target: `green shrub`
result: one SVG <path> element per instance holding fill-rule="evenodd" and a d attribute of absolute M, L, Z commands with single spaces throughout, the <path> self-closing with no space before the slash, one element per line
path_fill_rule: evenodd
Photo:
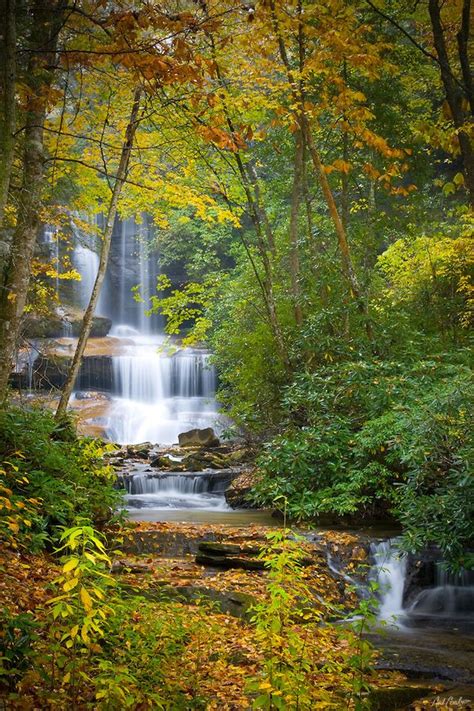
<path fill-rule="evenodd" d="M 115 476 L 112 468 L 104 463 L 103 455 L 113 447 L 98 440 L 76 437 L 69 422 L 58 426 L 51 414 L 38 410 L 12 409 L 0 412 L 0 535 L 15 545 L 28 545 L 29 551 L 43 548 L 47 539 L 58 526 L 70 526 L 78 516 L 89 518 L 97 525 L 109 519 L 118 502 L 119 494 L 113 487 Z"/>
<path fill-rule="evenodd" d="M 301 376 L 286 393 L 285 404 L 289 418 L 300 421 L 300 427 L 292 426 L 268 444 L 258 463 L 263 476 L 253 495 L 258 504 L 270 504 L 279 496 L 288 497 L 288 513 L 295 518 L 312 518 L 324 513 L 355 515 L 359 518 L 390 513 L 403 525 L 407 544 L 414 549 L 433 543 L 439 544 L 450 561 L 462 561 L 462 549 L 474 539 L 473 516 L 474 484 L 471 476 L 474 448 L 468 419 L 474 404 L 474 386 L 472 374 L 466 367 L 438 359 L 405 365 L 398 363 L 352 363 L 324 369 L 313 375 Z"/>

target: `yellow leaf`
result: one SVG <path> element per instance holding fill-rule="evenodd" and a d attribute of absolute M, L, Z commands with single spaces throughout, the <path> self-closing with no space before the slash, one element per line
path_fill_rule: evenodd
<path fill-rule="evenodd" d="M 80 594 L 81 599 L 83 604 L 86 611 L 90 611 L 92 608 L 92 599 L 88 591 L 83 587 L 81 587 Z"/>
<path fill-rule="evenodd" d="M 70 592 L 77 585 L 79 581 L 78 578 L 73 578 L 69 580 L 63 585 L 64 592 Z"/>
<path fill-rule="evenodd" d="M 67 573 L 73 570 L 78 566 L 79 560 L 76 558 L 71 558 L 71 559 L 67 561 L 65 565 L 63 567 L 63 572 Z"/>
<path fill-rule="evenodd" d="M 88 633 L 87 627 L 84 625 L 81 630 L 81 637 L 83 641 L 85 644 L 89 644 L 90 640 Z"/>

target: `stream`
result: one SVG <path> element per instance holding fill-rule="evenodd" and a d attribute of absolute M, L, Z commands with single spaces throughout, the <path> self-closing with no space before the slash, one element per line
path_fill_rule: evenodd
<path fill-rule="evenodd" d="M 104 296 L 99 303 L 99 314 L 112 320 L 110 335 L 98 340 L 98 352 L 106 358 L 98 375 L 81 377 L 74 399 L 86 413 L 86 424 L 97 428 L 113 441 L 127 446 L 147 442 L 156 447 L 175 444 L 180 433 L 196 428 L 212 427 L 219 435 L 227 424 L 220 415 L 216 395 L 217 377 L 209 352 L 204 349 L 173 347 L 165 339 L 160 318 L 146 316 L 146 297 L 154 291 L 159 264 L 144 247 L 143 231 L 148 225 L 126 220 L 114 232 L 111 266 L 107 272 Z M 380 540 L 375 535 L 368 549 L 368 560 L 371 565 L 369 579 L 378 583 L 378 619 L 386 630 L 374 629 L 370 635 L 382 652 L 382 664 L 417 675 L 474 684 L 474 576 L 468 573 L 448 574 L 437 557 L 415 559 L 400 552 L 397 538 Z M 276 526 L 281 524 L 267 511 L 232 509 L 226 501 L 225 492 L 237 472 L 233 469 L 171 472 L 154 469 L 149 461 L 125 460 L 119 474 L 126 489 L 124 504 L 128 517 L 135 521 L 192 523 L 224 526 Z M 82 239 L 74 248 L 73 263 L 83 276 L 76 287 L 78 304 L 87 304 L 99 261 L 92 244 Z M 100 409 L 88 412 L 88 390 L 96 390 Z M 347 584 L 350 574 L 336 568 L 328 553 L 328 567 Z M 66 326 L 61 348 L 72 349 L 74 342 Z M 142 286 L 143 301 L 133 299 L 132 288 L 138 281 Z M 35 360 L 30 358 L 27 364 L 30 374 Z"/>

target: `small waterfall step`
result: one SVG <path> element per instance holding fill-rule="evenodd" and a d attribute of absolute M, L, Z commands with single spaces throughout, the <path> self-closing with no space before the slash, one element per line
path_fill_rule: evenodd
<path fill-rule="evenodd" d="M 205 469 L 201 471 L 154 471 L 147 462 L 131 462 L 126 464 L 119 476 L 119 481 L 126 489 L 125 502 L 127 510 L 132 511 L 144 508 L 158 511 L 171 509 L 176 510 L 193 509 L 231 511 L 225 499 L 225 492 L 235 476 L 239 473 L 239 469 Z"/>
<path fill-rule="evenodd" d="M 371 544 L 373 564 L 370 576 L 372 580 L 376 580 L 379 586 L 378 594 L 380 603 L 378 613 L 379 619 L 394 622 L 400 627 L 412 627 L 421 624 L 437 625 L 462 621 L 465 628 L 469 626 L 474 630 L 474 571 L 462 570 L 456 573 L 450 573 L 436 551 L 429 551 L 417 558 L 401 551 L 399 539 L 391 539 Z"/>

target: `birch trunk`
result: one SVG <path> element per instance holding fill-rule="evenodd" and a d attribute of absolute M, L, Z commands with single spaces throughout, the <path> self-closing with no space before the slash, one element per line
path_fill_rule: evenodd
<path fill-rule="evenodd" d="M 103 230 L 102 239 L 102 246 L 97 274 L 89 302 L 84 314 L 81 330 L 72 362 L 62 392 L 55 417 L 59 420 L 64 417 L 81 365 L 85 349 L 91 330 L 93 317 L 98 301 L 107 268 L 114 222 L 117 214 L 118 203 L 124 182 L 127 176 L 131 152 L 137 127 L 139 122 L 139 116 L 141 89 L 136 89 L 133 99 L 133 104 L 129 122 L 127 126 L 119 164 Z"/>

